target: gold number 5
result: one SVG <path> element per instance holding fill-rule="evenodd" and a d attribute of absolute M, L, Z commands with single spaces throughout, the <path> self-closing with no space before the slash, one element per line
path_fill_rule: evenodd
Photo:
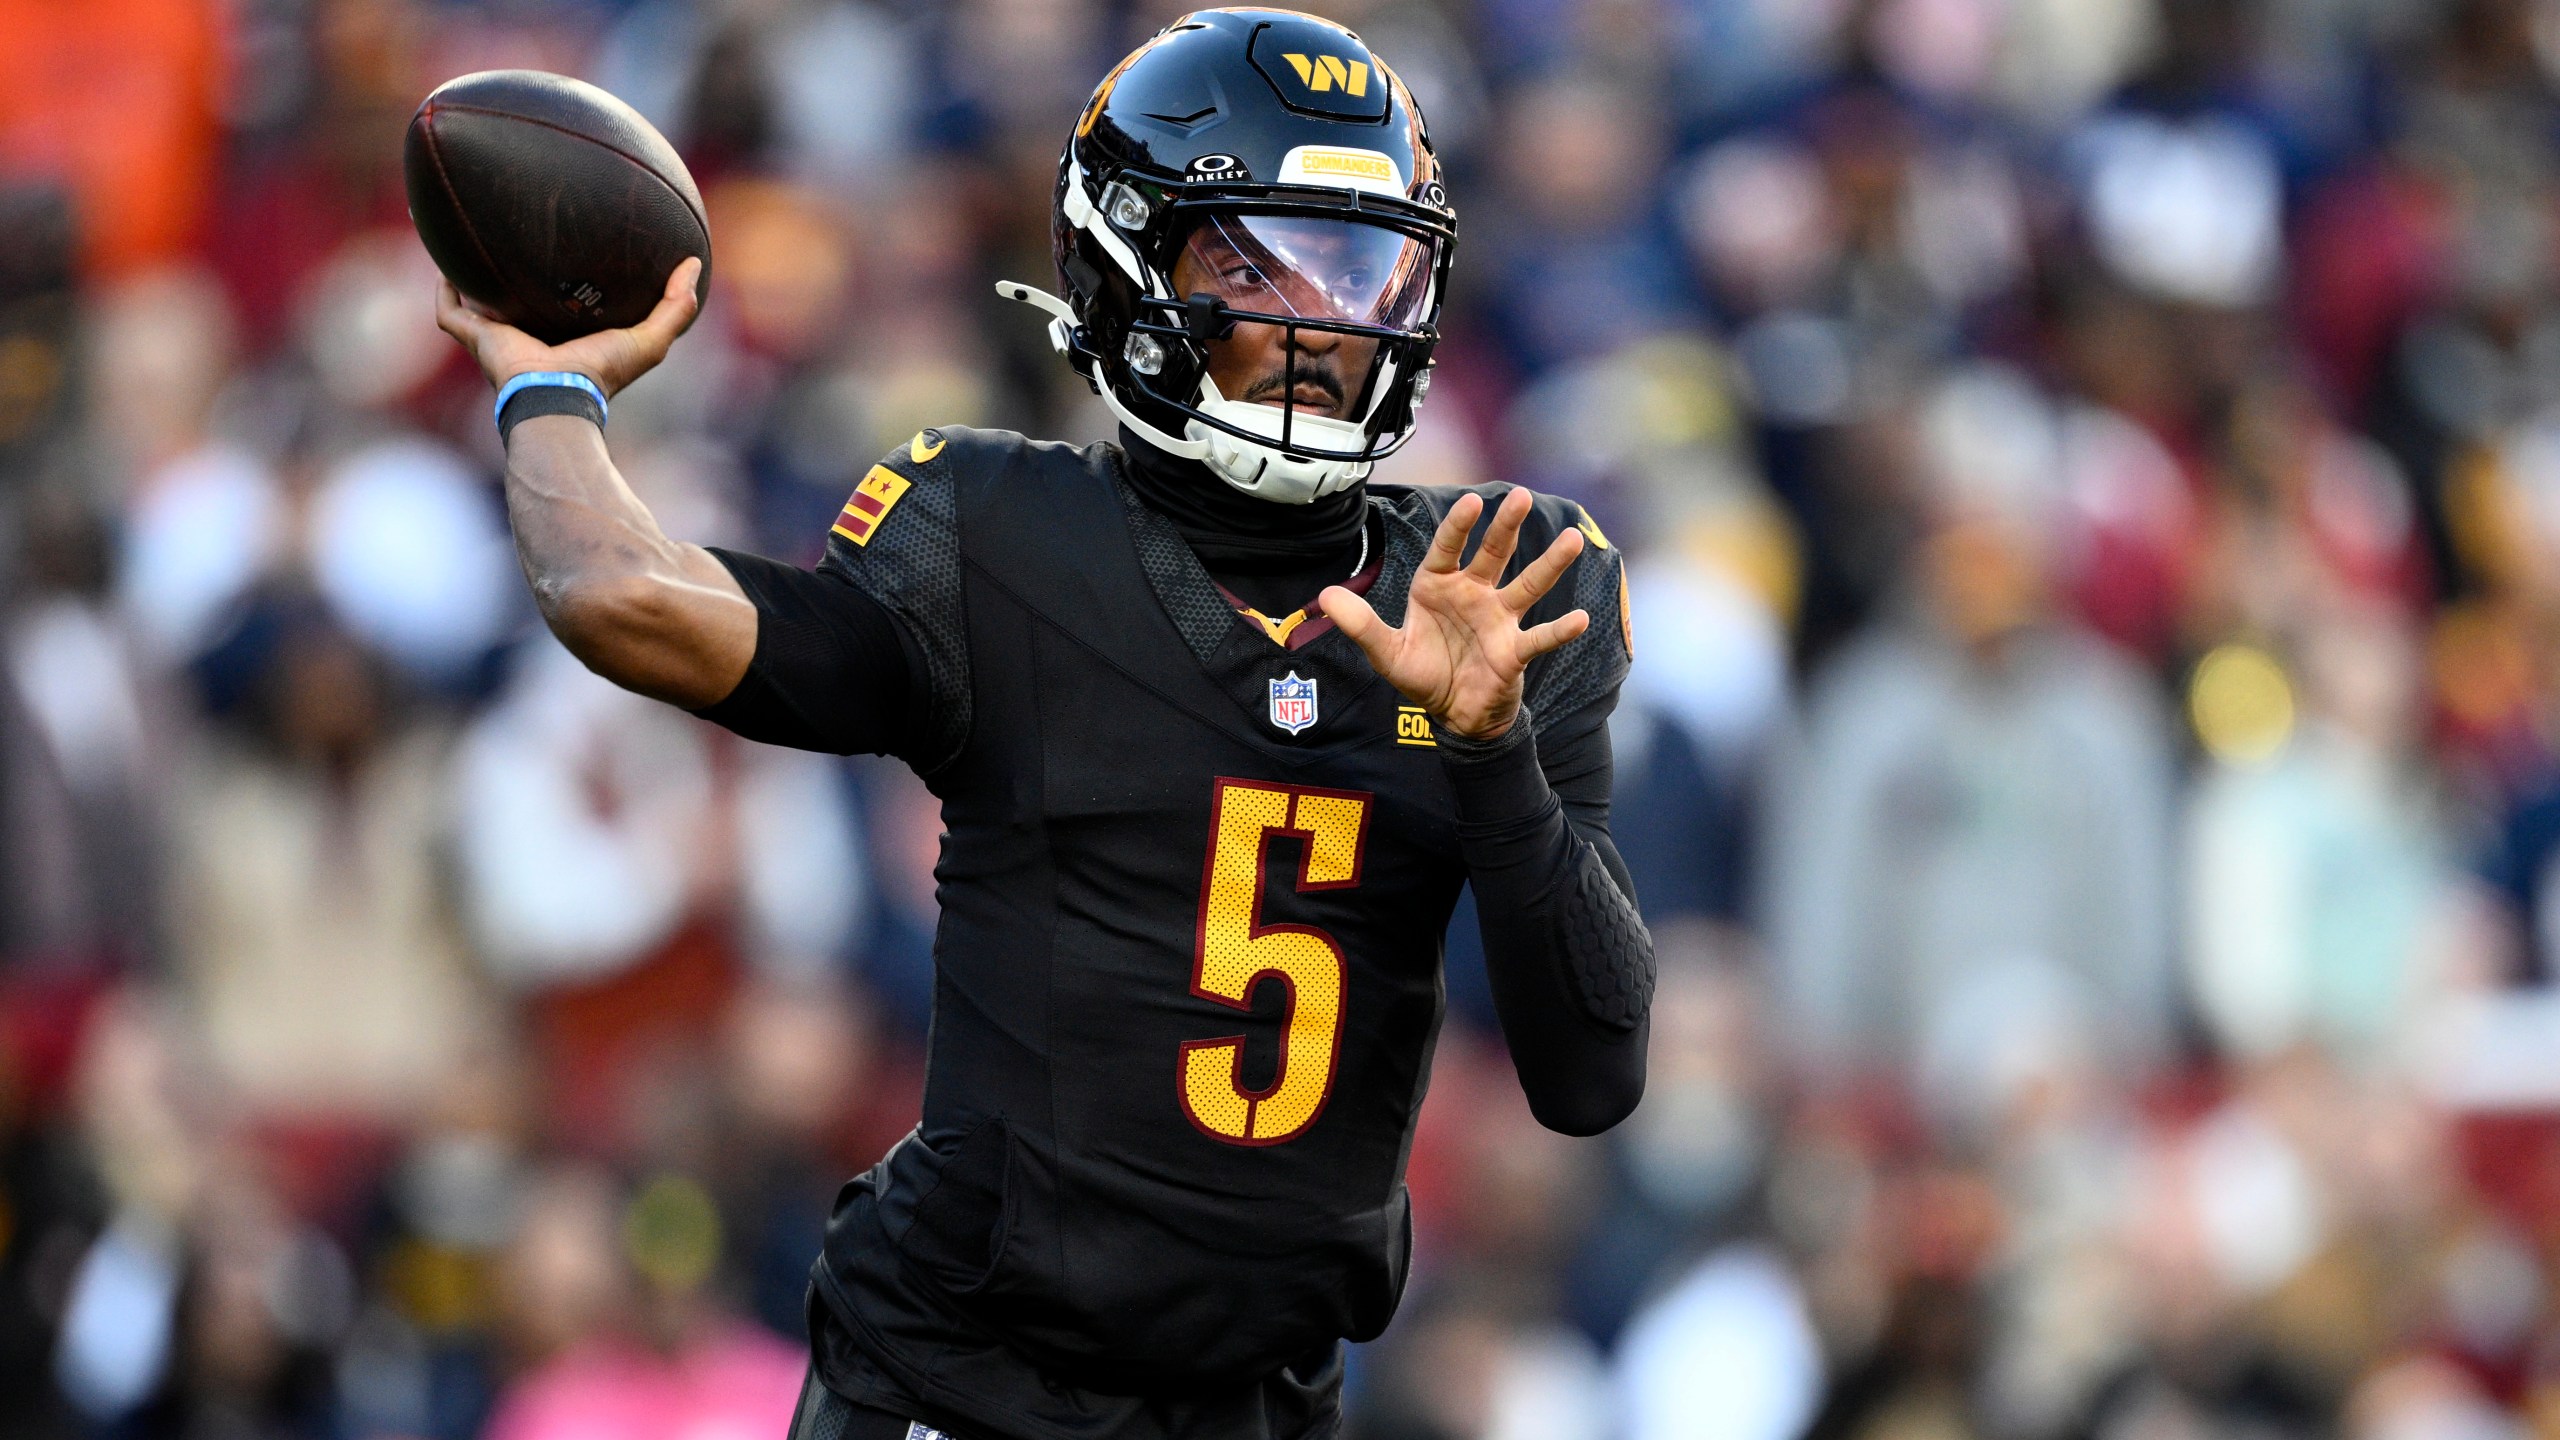
<path fill-rule="evenodd" d="M 1257 1147 L 1284 1142 L 1304 1132 L 1322 1111 L 1334 1079 L 1343 1021 L 1344 957 L 1333 936 L 1311 925 L 1258 923 L 1269 839 L 1275 833 L 1295 836 L 1305 842 L 1297 887 L 1302 892 L 1358 885 L 1371 795 L 1219 778 L 1213 803 L 1210 845 L 1201 888 L 1191 993 L 1237 1009 L 1249 1011 L 1252 989 L 1267 976 L 1290 987 L 1276 1076 L 1265 1089 L 1248 1090 L 1241 1075 L 1246 1036 L 1239 1035 L 1186 1042 L 1179 1052 L 1179 1089 L 1184 1112 L 1198 1129 L 1223 1142 Z"/>

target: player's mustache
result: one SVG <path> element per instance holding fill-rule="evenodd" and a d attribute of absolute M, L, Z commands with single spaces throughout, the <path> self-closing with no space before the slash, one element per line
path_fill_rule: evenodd
<path fill-rule="evenodd" d="M 1324 391 L 1331 405 L 1338 408 L 1344 398 L 1344 385 L 1330 361 L 1302 361 L 1292 372 L 1276 371 L 1267 373 L 1251 383 L 1241 398 L 1248 402 L 1284 398 L 1292 385 L 1312 385 Z"/>

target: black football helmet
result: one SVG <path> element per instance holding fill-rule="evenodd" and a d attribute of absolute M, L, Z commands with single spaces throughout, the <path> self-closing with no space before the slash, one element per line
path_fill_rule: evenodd
<path fill-rule="evenodd" d="M 1020 282 L 1001 282 L 998 292 L 1050 312 L 1052 343 L 1135 433 L 1174 454 L 1201 460 L 1239 490 L 1298 504 L 1353 484 L 1407 439 L 1428 383 L 1456 224 L 1421 115 L 1405 85 L 1347 28 L 1290 10 L 1237 8 L 1195 12 L 1167 26 L 1105 76 L 1084 109 L 1062 155 L 1053 208 L 1053 249 L 1064 299 Z M 1287 365 L 1274 406 L 1220 394 L 1209 373 L 1207 345 L 1241 321 L 1285 328 Z M 1340 376 L 1354 420 L 1308 412 L 1295 401 L 1300 333 L 1327 332 L 1376 341 L 1366 374 Z M 1175 293 L 1174 266 L 1188 250 L 1202 279 L 1191 294 Z"/>

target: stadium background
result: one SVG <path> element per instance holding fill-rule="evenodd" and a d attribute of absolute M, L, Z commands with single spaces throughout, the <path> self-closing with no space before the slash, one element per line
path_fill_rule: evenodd
<path fill-rule="evenodd" d="M 1645 1106 L 1599 1141 L 1540 1132 L 1509 1079 L 1464 913 L 1452 942 L 1450 1021 L 1412 1167 L 1420 1257 L 1396 1326 L 1356 1356 L 1351 1409 L 1367 1440 L 2003 1440 L 2304 1435 L 2481 1440 L 2560 1431 L 2560 691 L 2560 4 L 2506 0 L 1339 0 L 1425 103 L 1464 219 L 1449 343 L 1404 480 L 1513 479 L 1583 499 L 1633 560 L 1637 661 L 1618 719 L 1617 825 L 1663 959 Z M 775 1434 L 796 1382 L 801 1279 L 832 1189 L 913 1122 L 927 993 L 934 812 L 899 766 L 767 752 L 603 687 L 538 632 L 502 532 L 485 388 L 430 322 L 432 275 L 401 214 L 399 131 L 433 82 L 499 64 L 577 72 L 629 98 L 679 141 L 709 197 L 719 270 L 703 323 L 615 412 L 615 454 L 673 533 L 808 560 L 861 467 L 924 424 L 970 422 L 1082 440 L 1108 429 L 993 278 L 1042 279 L 1056 148 L 1094 78 L 1176 6 L 1043 0 L 0 0 L 0 1436 L 727 1440 Z"/>

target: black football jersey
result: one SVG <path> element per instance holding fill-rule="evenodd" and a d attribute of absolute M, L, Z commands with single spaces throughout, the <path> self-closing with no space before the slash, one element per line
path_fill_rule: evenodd
<path fill-rule="evenodd" d="M 838 1199 L 813 1292 L 821 1371 L 835 1389 L 993 1435 L 1290 1437 L 1331 1432 L 1340 1382 L 1339 1340 L 1375 1337 L 1396 1307 L 1412 1246 L 1403 1171 L 1442 1009 L 1441 938 L 1463 881 L 1450 790 L 1431 727 L 1338 631 L 1291 649 L 1237 613 L 1168 522 L 1136 500 L 1115 445 L 1068 448 L 998 431 L 930 430 L 871 470 L 837 524 L 821 567 L 893 611 L 915 644 L 929 692 L 903 753 L 944 804 L 937 987 L 922 1126 Z M 1575 505 L 1541 497 L 1524 531 L 1515 567 L 1574 524 L 1589 538 L 1571 573 L 1523 623 L 1586 607 L 1590 632 L 1530 668 L 1527 701 L 1544 737 L 1602 725 L 1628 663 L 1620 556 Z M 1367 599 L 1394 624 L 1436 524 L 1460 493 L 1372 484 L 1369 502 L 1381 562 Z"/>

